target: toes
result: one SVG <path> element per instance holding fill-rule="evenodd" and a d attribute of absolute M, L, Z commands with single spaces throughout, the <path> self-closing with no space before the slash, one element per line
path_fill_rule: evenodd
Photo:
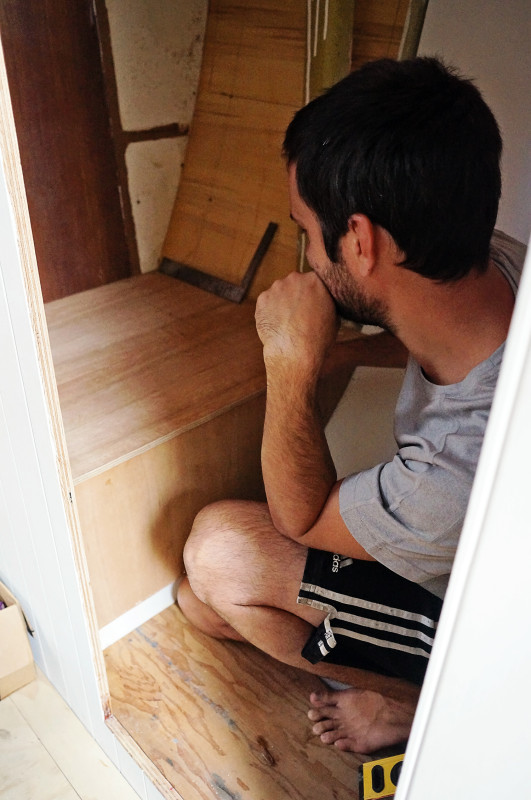
<path fill-rule="evenodd" d="M 329 719 L 325 719 L 320 721 L 313 726 L 312 730 L 315 735 L 321 736 L 322 734 L 335 729 L 335 725 L 333 721 Z"/>
<path fill-rule="evenodd" d="M 359 753 L 360 751 L 356 747 L 354 741 L 346 738 L 342 738 L 338 737 L 334 742 L 334 746 L 338 749 L 342 751 L 347 752 Z"/>
<path fill-rule="evenodd" d="M 314 709 L 309 710 L 307 714 L 308 718 L 313 722 L 317 722 L 328 717 L 331 716 L 322 709 Z"/>
<path fill-rule="evenodd" d="M 318 708 L 321 708 L 325 706 L 333 706 L 337 703 L 336 692 L 313 692 L 310 696 L 310 701 L 312 705 Z"/>
<path fill-rule="evenodd" d="M 331 730 L 321 734 L 320 737 L 322 743 L 329 745 L 335 744 L 336 741 L 341 738 L 341 733 L 336 729 Z"/>

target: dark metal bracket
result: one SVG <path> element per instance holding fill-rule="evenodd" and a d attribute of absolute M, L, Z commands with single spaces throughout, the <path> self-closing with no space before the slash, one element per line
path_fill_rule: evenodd
<path fill-rule="evenodd" d="M 256 272 L 269 247 L 278 227 L 278 223 L 270 222 L 267 227 L 259 243 L 242 280 L 239 285 L 210 275 L 200 270 L 167 258 L 162 259 L 159 271 L 171 277 L 177 278 L 187 283 L 215 294 L 236 303 L 240 303 L 246 295 Z"/>

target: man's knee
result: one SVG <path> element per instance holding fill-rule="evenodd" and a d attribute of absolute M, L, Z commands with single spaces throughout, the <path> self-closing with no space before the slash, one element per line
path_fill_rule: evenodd
<path fill-rule="evenodd" d="M 274 527 L 266 504 L 248 501 L 222 501 L 205 507 L 197 516 L 184 552 L 185 565 L 192 590 L 200 600 L 223 614 L 229 606 L 264 605 L 275 605 L 281 608 L 295 608 L 297 595 L 306 559 L 306 549 L 278 533 Z"/>
<path fill-rule="evenodd" d="M 224 587 L 223 594 L 225 595 L 231 583 L 231 574 L 238 572 L 243 532 L 238 513 L 241 504 L 236 501 L 220 501 L 204 507 L 197 515 L 183 553 L 185 568 L 193 591 L 202 602 L 209 603 L 214 595 L 219 599 L 220 587 Z"/>

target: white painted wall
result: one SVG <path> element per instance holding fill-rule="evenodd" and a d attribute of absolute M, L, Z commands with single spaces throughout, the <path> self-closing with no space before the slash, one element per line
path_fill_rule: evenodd
<path fill-rule="evenodd" d="M 125 156 L 128 175 L 128 182 L 141 272 L 147 272 L 157 269 L 161 258 L 163 246 L 176 196 L 185 155 L 188 136 L 132 143 L 128 145 Z"/>
<path fill-rule="evenodd" d="M 394 411 L 404 374 L 404 369 L 360 367 L 356 369 L 350 383 L 326 428 L 326 437 L 339 478 L 364 469 L 368 469 L 384 461 L 391 460 L 396 453 L 396 442 L 393 431 Z"/>
<path fill-rule="evenodd" d="M 200 67 L 207 8 L 207 0 L 106 0 L 122 125 L 123 129 L 128 131 L 141 130 L 178 122 L 188 124 L 192 119 Z"/>
<path fill-rule="evenodd" d="M 441 55 L 468 77 L 475 79 L 487 102 L 493 111 L 501 128 L 504 141 L 504 151 L 502 163 L 503 179 L 503 192 L 497 226 L 524 244 L 528 241 L 530 230 L 529 206 L 531 179 L 531 151 L 530 142 L 531 120 L 531 11 L 529 0 L 429 0 L 426 17 L 419 48 L 419 55 Z"/>
<path fill-rule="evenodd" d="M 3 357 L 0 381 L 0 578 L 21 602 L 35 632 L 31 642 L 35 660 L 106 753 L 131 783 L 142 800 L 162 800 L 162 796 L 151 784 L 105 725 L 91 642 L 95 638 L 85 611 L 64 500 L 69 484 L 62 486 L 58 458 L 58 450 L 51 426 L 52 413 L 43 380 L 37 346 L 50 355 L 33 248 L 16 221 L 13 209 L 15 192 L 20 210 L 24 200 L 18 153 L 15 145 L 0 150 L 0 351 Z M 9 104 L 3 59 L 0 52 L 0 111 L 3 141 L 6 128 L 14 130 Z M 11 191 L 6 182 L 4 168 L 7 163 L 11 169 Z M 114 777 L 109 775 L 108 797 L 113 797 Z M 17 170 L 20 182 L 13 187 L 13 175 Z M 9 643 L 1 641 L 0 657 Z"/>
<path fill-rule="evenodd" d="M 126 131 L 141 131 L 174 123 L 189 125 L 192 120 L 199 78 L 208 0 L 106 0 L 122 127 Z M 145 272 L 157 269 L 179 182 L 187 141 L 185 137 L 129 143 L 126 153 L 129 186 L 141 271 Z"/>

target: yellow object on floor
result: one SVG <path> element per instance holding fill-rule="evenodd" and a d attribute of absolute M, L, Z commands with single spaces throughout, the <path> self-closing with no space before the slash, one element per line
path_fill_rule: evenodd
<path fill-rule="evenodd" d="M 362 764 L 359 768 L 359 800 L 382 800 L 394 797 L 404 757 L 404 753 L 387 757 Z"/>

